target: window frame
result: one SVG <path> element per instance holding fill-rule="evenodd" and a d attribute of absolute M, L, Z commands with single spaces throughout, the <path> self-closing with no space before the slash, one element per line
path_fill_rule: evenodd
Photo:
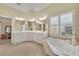
<path fill-rule="evenodd" d="M 61 21 L 60 17 L 63 15 L 72 14 L 72 34 L 73 36 L 73 29 L 74 31 L 73 26 L 74 23 L 73 22 L 74 21 L 73 17 L 73 13 L 71 12 L 69 12 L 67 13 L 60 14 L 52 17 L 55 17 L 57 16 L 59 21 L 59 30 L 58 28 L 59 32 L 59 36 L 53 36 L 51 37 L 57 38 L 70 39 L 70 38 L 61 37 L 60 32 L 61 34 L 60 29 L 61 31 L 60 26 L 60 21 Z M 48 23 L 49 27 L 47 28 L 49 28 L 48 33 L 49 38 L 50 36 L 50 35 L 49 31 L 51 26 L 52 26 L 54 25 L 50 25 L 50 23 L 51 17 Z M 66 26 L 66 25 L 65 24 L 65 26 Z"/>

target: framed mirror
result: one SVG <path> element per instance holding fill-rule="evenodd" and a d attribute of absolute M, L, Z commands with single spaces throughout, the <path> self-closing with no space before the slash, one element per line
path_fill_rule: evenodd
<path fill-rule="evenodd" d="M 11 33 L 11 26 L 5 26 L 5 33 Z"/>
<path fill-rule="evenodd" d="M 11 28 L 12 30 L 11 26 L 5 26 L 5 32 L 7 39 L 11 39 Z"/>

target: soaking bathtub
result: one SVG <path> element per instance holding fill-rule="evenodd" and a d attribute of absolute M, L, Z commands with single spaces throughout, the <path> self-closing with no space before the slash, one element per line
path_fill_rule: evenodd
<path fill-rule="evenodd" d="M 79 45 L 77 45 L 75 46 L 71 44 L 66 42 L 65 40 L 53 38 L 47 38 L 49 39 L 45 39 L 43 42 L 44 47 L 47 54 L 53 56 L 51 55 L 55 54 L 59 56 L 79 56 Z"/>

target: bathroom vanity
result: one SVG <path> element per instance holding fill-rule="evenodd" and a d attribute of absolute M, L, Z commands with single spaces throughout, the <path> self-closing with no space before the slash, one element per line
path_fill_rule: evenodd
<path fill-rule="evenodd" d="M 11 43 L 12 43 L 14 44 L 23 42 L 27 41 L 31 41 L 39 43 L 42 43 L 42 39 L 43 40 L 47 38 L 47 34 L 44 30 L 43 32 L 39 31 L 16 31 L 12 32 L 12 38 Z"/>

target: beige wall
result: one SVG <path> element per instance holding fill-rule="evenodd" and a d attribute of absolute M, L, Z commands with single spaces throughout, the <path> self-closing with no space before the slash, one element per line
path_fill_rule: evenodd
<path fill-rule="evenodd" d="M 24 21 L 14 20 L 16 19 L 12 20 L 12 31 L 22 31 L 22 26 L 23 28 Z"/>
<path fill-rule="evenodd" d="M 77 9 L 73 10 L 74 14 L 74 18 L 73 16 L 74 20 L 74 26 L 73 24 L 74 28 L 76 37 L 77 42 L 79 42 L 79 8 L 75 8 Z"/>

